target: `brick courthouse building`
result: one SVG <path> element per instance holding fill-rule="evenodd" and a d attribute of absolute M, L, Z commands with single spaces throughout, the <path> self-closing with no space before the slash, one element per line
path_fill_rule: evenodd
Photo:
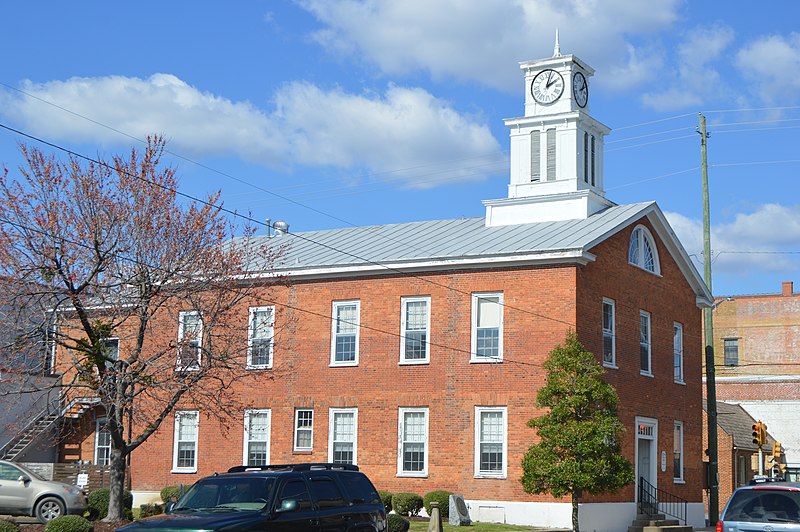
<path fill-rule="evenodd" d="M 701 309 L 712 298 L 656 203 L 616 205 L 604 195 L 603 140 L 609 129 L 589 116 L 587 79 L 594 71 L 576 57 L 557 54 L 549 59 L 520 63 L 525 77 L 525 115 L 505 121 L 510 130 L 511 169 L 508 198 L 485 201 L 486 217 L 340 229 L 263 237 L 268 245 L 284 248 L 280 272 L 291 284 L 271 289 L 270 301 L 241 309 L 240 320 L 251 325 L 248 370 L 264 376 L 258 383 L 239 390 L 249 407 L 231 414 L 234 424 L 226 431 L 198 405 L 184 404 L 130 459 L 131 484 L 139 502 L 168 485 L 187 483 L 237 464 L 349 460 L 359 465 L 380 489 L 420 493 L 442 488 L 465 496 L 473 519 L 545 526 L 570 526 L 570 500 L 525 494 L 521 486 L 521 458 L 537 436 L 525 423 L 542 412 L 534 408 L 536 392 L 546 382 L 542 362 L 571 329 L 606 367 L 605 377 L 620 395 L 619 415 L 626 427 L 621 447 L 641 478 L 689 501 L 689 524 L 703 524 L 702 475 Z M 634 519 L 636 491 L 632 484 L 616 494 L 587 498 L 581 509 L 581 527 L 587 530 L 622 530 Z M 178 329 L 193 328 L 198 316 L 185 311 Z M 83 453 L 90 457 L 101 438 L 86 437 Z M 181 330 L 161 332 L 177 339 Z"/>

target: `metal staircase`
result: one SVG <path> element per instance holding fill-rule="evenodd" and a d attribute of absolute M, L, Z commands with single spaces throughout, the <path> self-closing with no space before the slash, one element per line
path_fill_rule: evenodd
<path fill-rule="evenodd" d="M 77 419 L 87 410 L 99 402 L 99 398 L 76 398 L 60 410 L 53 412 L 51 408 L 46 408 L 37 415 L 16 435 L 0 448 L 0 459 L 13 461 L 32 444 L 64 417 Z"/>
<path fill-rule="evenodd" d="M 629 532 L 691 532 L 694 528 L 686 524 L 687 518 L 688 503 L 685 499 L 669 493 L 654 486 L 640 476 L 638 484 L 638 494 L 637 515 L 631 526 L 627 528 Z"/>

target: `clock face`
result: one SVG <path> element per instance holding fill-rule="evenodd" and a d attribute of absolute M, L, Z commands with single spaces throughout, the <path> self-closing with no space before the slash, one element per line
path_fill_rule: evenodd
<path fill-rule="evenodd" d="M 573 96 L 577 104 L 581 107 L 586 107 L 588 100 L 588 85 L 585 76 L 580 72 L 576 72 L 573 76 L 572 80 L 573 92 Z"/>
<path fill-rule="evenodd" d="M 534 78 L 531 84 L 531 93 L 533 98 L 538 102 L 544 104 L 549 104 L 554 102 L 560 98 L 564 90 L 564 82 L 561 74 L 554 70 L 550 69 L 546 69 L 538 73 Z"/>

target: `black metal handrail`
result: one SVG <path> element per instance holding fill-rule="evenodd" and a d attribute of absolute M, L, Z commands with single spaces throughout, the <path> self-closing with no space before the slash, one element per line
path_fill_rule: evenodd
<path fill-rule="evenodd" d="M 688 501 L 678 496 L 665 491 L 654 486 L 640 476 L 638 488 L 638 503 L 637 508 L 639 514 L 646 515 L 663 514 L 674 518 L 683 524 L 687 524 Z"/>

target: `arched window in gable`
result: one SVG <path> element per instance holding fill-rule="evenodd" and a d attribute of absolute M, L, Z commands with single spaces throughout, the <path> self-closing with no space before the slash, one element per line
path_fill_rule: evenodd
<path fill-rule="evenodd" d="M 660 267 L 656 245 L 654 240 L 650 232 L 645 226 L 639 225 L 633 230 L 629 246 L 629 255 L 628 259 L 630 263 L 641 268 L 658 275 L 660 274 Z"/>

